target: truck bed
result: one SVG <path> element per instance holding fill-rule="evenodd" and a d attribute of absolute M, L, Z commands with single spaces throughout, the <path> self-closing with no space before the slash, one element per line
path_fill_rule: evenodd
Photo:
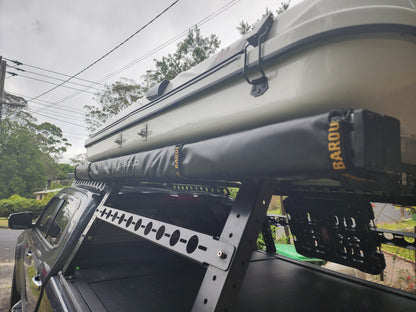
<path fill-rule="evenodd" d="M 330 311 L 373 311 L 377 310 L 410 311 L 416 308 L 415 296 L 383 286 L 368 283 L 361 280 L 329 271 L 313 265 L 306 264 L 277 255 L 270 256 L 262 252 L 254 252 L 242 286 L 235 311 L 319 311 L 324 307 Z M 77 270 L 76 277 L 70 284 L 82 295 L 92 311 L 130 311 L 143 309 L 143 311 L 190 311 L 205 271 L 204 267 L 167 252 L 166 257 L 160 257 L 158 261 L 131 263 L 116 266 L 109 264 Z"/>

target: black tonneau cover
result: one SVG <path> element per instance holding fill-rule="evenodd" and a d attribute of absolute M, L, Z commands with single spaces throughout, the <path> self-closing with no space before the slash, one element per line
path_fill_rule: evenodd
<path fill-rule="evenodd" d="M 400 125 L 398 120 L 364 110 L 344 110 L 283 122 L 190 144 L 170 146 L 120 157 L 94 162 L 87 165 L 77 167 L 75 173 L 77 179 L 105 180 L 132 177 L 153 180 L 182 178 L 226 180 L 236 181 L 258 176 L 289 176 L 315 174 L 342 174 L 362 172 L 395 173 L 401 165 L 400 154 Z"/>

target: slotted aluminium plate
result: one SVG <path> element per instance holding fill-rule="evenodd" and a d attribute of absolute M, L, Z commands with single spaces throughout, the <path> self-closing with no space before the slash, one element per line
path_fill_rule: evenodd
<path fill-rule="evenodd" d="M 208 235 L 181 227 L 117 209 L 106 206 L 102 206 L 96 210 L 95 214 L 97 218 L 151 241 L 156 244 L 178 253 L 202 264 L 206 263 L 214 266 L 224 271 L 228 269 L 235 250 L 234 246 L 222 242 Z"/>

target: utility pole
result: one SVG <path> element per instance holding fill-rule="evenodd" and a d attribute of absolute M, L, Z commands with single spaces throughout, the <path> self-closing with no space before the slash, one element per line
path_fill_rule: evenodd
<path fill-rule="evenodd" d="M 1 123 L 3 106 L 4 90 L 5 79 L 6 71 L 6 61 L 2 60 L 2 56 L 0 56 L 0 131 L 1 129 Z"/>

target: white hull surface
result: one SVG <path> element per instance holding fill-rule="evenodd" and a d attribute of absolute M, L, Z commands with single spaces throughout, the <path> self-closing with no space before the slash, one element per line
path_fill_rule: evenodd
<path fill-rule="evenodd" d="M 245 43 L 243 39 L 217 55 L 200 64 L 190 71 L 180 75 L 171 82 L 162 96 L 151 102 L 137 103 L 98 130 L 86 143 L 88 159 L 94 161 L 169 145 L 189 143 L 291 119 L 323 113 L 339 108 L 362 108 L 399 119 L 401 123 L 402 147 L 402 159 L 404 163 L 416 164 L 416 11 L 414 3 L 407 1 L 306 1 L 282 14 L 275 20 L 267 40 L 262 46 L 263 68 L 268 80 L 268 90 L 262 95 L 255 97 L 250 94 L 251 86 L 243 77 L 244 53 L 236 55 L 219 68 L 215 66 L 227 53 L 231 54 Z M 258 47 L 249 47 L 247 64 L 255 66 L 258 58 Z M 258 71 L 253 70 L 250 78 L 259 77 Z"/>

